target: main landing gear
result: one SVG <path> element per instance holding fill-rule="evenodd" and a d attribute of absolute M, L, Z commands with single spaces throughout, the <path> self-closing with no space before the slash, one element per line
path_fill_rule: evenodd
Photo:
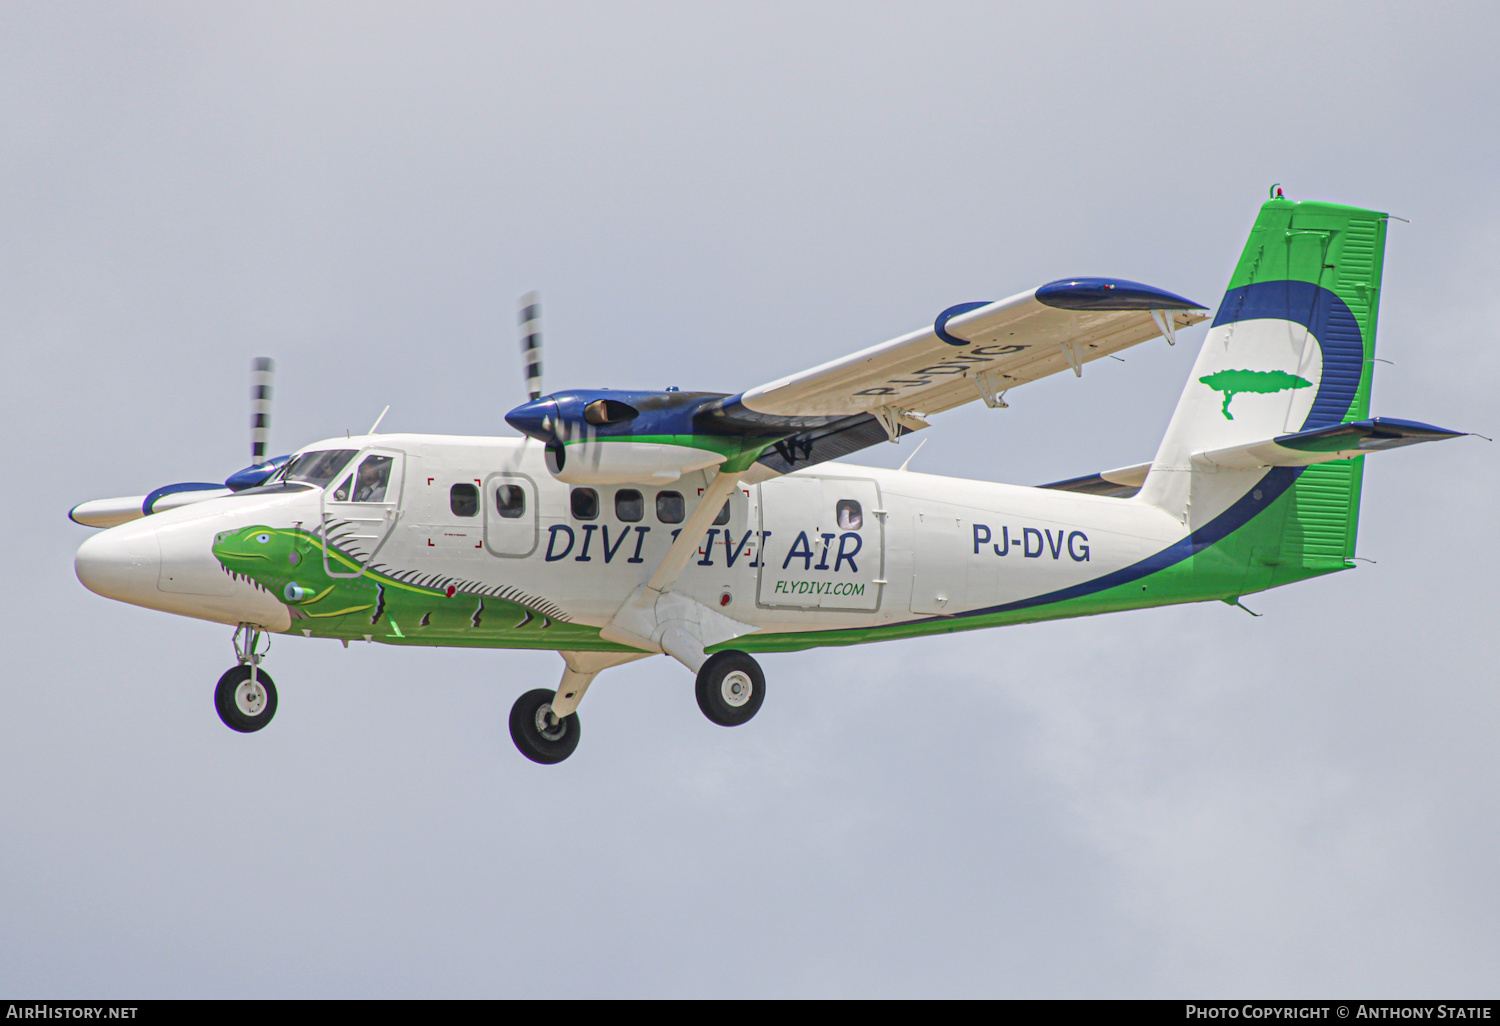
<path fill-rule="evenodd" d="M 522 695 L 513 706 L 509 721 L 510 731 L 514 742 L 522 754 L 533 761 L 542 764 L 553 764 L 563 761 L 576 749 L 580 735 L 580 722 L 576 712 L 561 716 L 552 708 L 557 692 L 547 689 L 535 689 Z"/>
<path fill-rule="evenodd" d="M 576 709 L 593 678 L 604 668 L 645 657 L 647 653 L 616 654 L 563 652 L 567 667 L 558 690 L 536 689 L 523 694 L 513 705 L 509 719 L 510 734 L 519 752 L 539 764 L 556 764 L 571 756 L 579 743 L 581 729 Z M 739 726 L 754 717 L 765 698 L 764 676 L 755 659 L 741 651 L 722 651 L 706 658 L 697 672 L 696 691 L 697 704 L 710 721 L 721 726 Z"/>
<path fill-rule="evenodd" d="M 710 656 L 697 673 L 696 696 L 699 707 L 709 720 L 719 725 L 729 727 L 742 725 L 755 716 L 765 697 L 764 677 L 756 661 L 744 652 L 728 650 Z"/>
<path fill-rule="evenodd" d="M 269 649 L 269 635 L 246 623 L 236 628 L 233 641 L 238 664 L 222 675 L 215 689 L 215 708 L 224 724 L 237 732 L 248 733 L 258 731 L 270 723 L 277 709 L 278 699 L 274 681 L 258 665 Z M 256 652 L 261 636 L 266 638 L 267 646 L 265 651 Z"/>

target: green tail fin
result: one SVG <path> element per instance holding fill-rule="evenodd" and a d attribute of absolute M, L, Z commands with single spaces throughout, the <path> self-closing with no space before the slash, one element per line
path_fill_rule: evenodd
<path fill-rule="evenodd" d="M 1216 327 L 1252 317 L 1282 317 L 1303 322 L 1317 338 L 1324 351 L 1324 369 L 1345 377 L 1358 376 L 1340 421 L 1362 420 L 1367 417 L 1388 214 L 1360 208 L 1320 202 L 1295 202 L 1277 198 L 1263 205 L 1214 322 Z M 1315 411 L 1312 421 L 1291 429 L 1320 427 L 1333 422 L 1333 401 L 1344 403 L 1344 388 L 1323 389 L 1337 394 L 1326 396 L 1328 408 Z M 1349 352 L 1328 353 L 1329 347 L 1348 348 Z M 1276 309 L 1284 302 L 1285 312 Z"/>
<path fill-rule="evenodd" d="M 1262 206 L 1140 496 L 1183 518 L 1196 530 L 1233 508 L 1247 519 L 1218 544 L 1229 565 L 1249 566 L 1246 593 L 1345 567 L 1354 550 L 1363 459 L 1346 460 L 1300 469 L 1213 466 L 1203 455 L 1245 450 L 1267 440 L 1368 418 L 1387 215 L 1372 210 L 1319 202 L 1298 203 L 1277 197 Z"/>
<path fill-rule="evenodd" d="M 1307 325 L 1322 351 L 1320 388 L 1305 422 L 1292 430 L 1368 419 L 1387 220 L 1383 213 L 1335 204 L 1273 200 L 1264 205 L 1231 282 L 1225 305 L 1238 312 L 1266 312 L 1266 304 L 1253 305 L 1253 292 L 1275 290 L 1277 282 L 1306 283 L 1287 286 L 1287 304 L 1308 304 Z M 1364 460 L 1353 458 L 1303 469 L 1254 533 L 1258 542 L 1251 556 L 1245 591 L 1259 590 L 1347 567 L 1355 551 Z M 1215 323 L 1232 323 L 1236 313 L 1221 309 Z"/>

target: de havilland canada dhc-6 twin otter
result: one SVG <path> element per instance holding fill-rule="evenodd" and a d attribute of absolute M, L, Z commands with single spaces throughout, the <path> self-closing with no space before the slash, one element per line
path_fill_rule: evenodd
<path fill-rule="evenodd" d="M 252 394 L 252 465 L 221 484 L 176 484 L 139 496 L 82 503 L 70 517 L 103 530 L 79 547 L 75 572 L 89 590 L 124 602 L 233 626 L 237 664 L 217 683 L 216 710 L 231 729 L 256 732 L 274 717 L 278 692 L 260 663 L 270 633 L 390 644 L 556 649 L 565 663 L 558 688 L 530 690 L 514 703 L 508 724 L 518 749 L 540 764 L 565 760 L 579 743 L 578 703 L 601 670 L 663 652 L 696 673 L 696 700 L 711 722 L 732 727 L 752 719 L 766 695 L 755 653 L 844 645 L 1193 601 L 1239 602 L 1244 595 L 1352 567 L 1365 453 L 1463 434 L 1368 414 L 1387 215 L 1350 206 L 1285 200 L 1278 188 L 1262 208 L 1153 460 L 1034 488 L 830 462 L 927 427 L 929 417 L 975 399 L 1000 408 L 1009 389 L 1092 362 L 1207 319 L 1208 309 L 1169 292 L 1122 279 L 1059 279 L 1004 300 L 949 306 L 929 327 L 738 394 L 681 391 L 541 390 L 539 318 L 533 296 L 522 301 L 522 342 L 531 399 L 505 416 L 521 438 L 371 433 L 313 443 L 287 457 L 265 460 L 271 362 L 257 359 Z"/>

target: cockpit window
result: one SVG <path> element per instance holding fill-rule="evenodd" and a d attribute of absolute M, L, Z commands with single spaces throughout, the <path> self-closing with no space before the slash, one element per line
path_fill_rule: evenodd
<path fill-rule="evenodd" d="M 282 480 L 289 482 L 304 482 L 319 487 L 324 487 L 330 482 L 355 454 L 355 450 L 330 450 L 303 453 L 289 462 L 280 476 Z"/>
<path fill-rule="evenodd" d="M 385 500 L 393 459 L 389 456 L 372 455 L 365 458 L 356 475 L 353 502 L 381 502 Z"/>

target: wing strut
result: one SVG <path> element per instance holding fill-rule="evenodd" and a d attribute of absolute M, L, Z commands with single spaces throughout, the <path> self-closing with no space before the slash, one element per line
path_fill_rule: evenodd
<path fill-rule="evenodd" d="M 719 471 L 709 483 L 696 508 L 681 528 L 666 556 L 648 581 L 636 589 L 599 633 L 602 639 L 652 652 L 666 652 L 696 672 L 707 658 L 704 648 L 759 629 L 731 618 L 671 589 L 694 555 L 709 526 L 737 488 L 744 471 Z"/>
<path fill-rule="evenodd" d="M 669 590 L 691 559 L 708 528 L 738 486 L 741 474 L 719 471 L 711 480 L 697 506 L 687 520 L 659 567 L 645 586 L 659 593 Z"/>

